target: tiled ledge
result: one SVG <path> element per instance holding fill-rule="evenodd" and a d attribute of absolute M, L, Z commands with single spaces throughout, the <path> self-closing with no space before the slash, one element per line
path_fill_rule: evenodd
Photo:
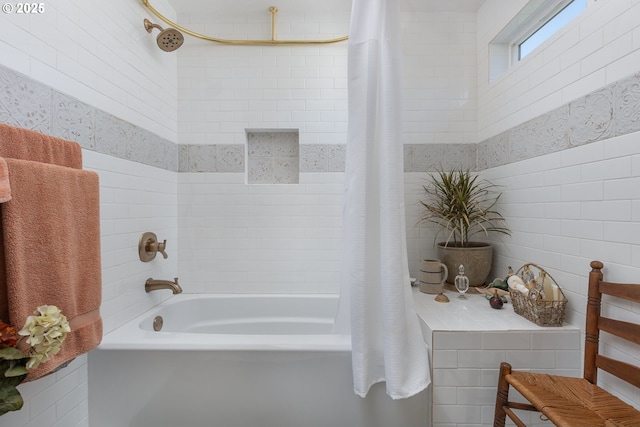
<path fill-rule="evenodd" d="M 420 319 L 425 340 L 429 346 L 432 372 L 432 401 L 433 427 L 439 427 L 492 425 L 499 365 L 503 360 L 511 363 L 516 369 L 528 369 L 570 376 L 581 376 L 581 336 L 579 327 L 567 324 L 560 327 L 541 327 L 514 313 L 511 304 L 505 304 L 501 310 L 492 309 L 484 296 L 477 294 L 468 295 L 466 300 L 459 299 L 457 293 L 447 292 L 450 303 L 439 303 L 434 300 L 435 295 L 422 293 L 415 287 L 413 291 L 415 307 Z M 537 425 L 535 416 L 524 414 L 526 425 Z"/>
<path fill-rule="evenodd" d="M 503 308 L 498 310 L 491 308 L 487 299 L 481 293 L 467 294 L 465 299 L 458 298 L 458 294 L 449 291 L 445 292 L 451 302 L 445 303 L 439 303 L 434 300 L 435 295 L 423 293 L 414 287 L 413 291 L 417 314 L 433 331 L 493 331 L 548 331 L 550 327 L 542 327 L 535 324 L 515 313 L 510 303 L 504 304 Z M 576 327 L 565 323 L 563 326 L 550 328 L 554 330 L 575 330 Z"/>

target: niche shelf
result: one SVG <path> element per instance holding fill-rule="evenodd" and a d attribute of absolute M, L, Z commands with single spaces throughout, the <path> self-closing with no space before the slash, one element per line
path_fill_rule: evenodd
<path fill-rule="evenodd" d="M 299 131 L 295 129 L 247 129 L 247 184 L 299 184 Z"/>

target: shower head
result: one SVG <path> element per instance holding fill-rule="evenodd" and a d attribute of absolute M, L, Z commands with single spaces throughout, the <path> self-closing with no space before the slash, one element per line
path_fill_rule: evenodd
<path fill-rule="evenodd" d="M 148 19 L 144 19 L 144 26 L 147 32 L 151 33 L 153 28 L 156 28 L 160 30 L 160 32 L 157 37 L 157 44 L 160 49 L 166 52 L 171 52 L 179 48 L 183 44 L 184 40 L 184 36 L 177 30 L 173 28 L 169 28 L 165 29 L 156 24 L 151 23 Z"/>

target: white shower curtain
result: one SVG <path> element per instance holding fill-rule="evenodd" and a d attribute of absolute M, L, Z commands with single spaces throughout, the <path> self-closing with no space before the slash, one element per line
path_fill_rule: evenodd
<path fill-rule="evenodd" d="M 342 282 L 341 299 L 335 326 L 336 333 L 351 333 L 354 392 L 364 398 L 370 387 L 377 382 L 386 381 L 386 393 L 394 399 L 406 398 L 416 394 L 428 386 L 430 381 L 428 356 L 411 296 L 406 248 L 403 163 L 403 147 L 401 137 L 401 93 L 399 0 L 353 0 L 349 40 L 348 71 L 349 116 L 345 184 Z"/>

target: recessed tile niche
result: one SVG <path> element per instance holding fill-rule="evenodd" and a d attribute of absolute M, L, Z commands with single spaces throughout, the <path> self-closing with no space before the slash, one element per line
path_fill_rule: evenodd
<path fill-rule="evenodd" d="M 299 184 L 299 133 L 297 129 L 258 129 L 247 129 L 247 171 L 249 184 Z"/>

